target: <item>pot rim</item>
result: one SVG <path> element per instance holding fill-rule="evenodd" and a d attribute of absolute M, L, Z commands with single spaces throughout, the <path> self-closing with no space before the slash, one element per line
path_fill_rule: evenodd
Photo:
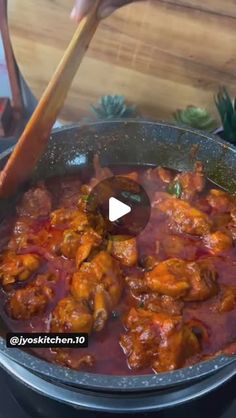
<path fill-rule="evenodd" d="M 177 387 L 173 387 L 168 390 L 162 391 L 157 389 L 150 392 L 143 391 L 139 393 L 137 398 L 137 392 L 114 392 L 109 394 L 87 390 L 72 388 L 65 385 L 59 385 L 55 382 L 46 381 L 39 376 L 34 374 L 21 366 L 10 360 L 9 361 L 0 354 L 0 361 L 4 370 L 21 384 L 27 386 L 28 389 L 35 391 L 40 395 L 68 405 L 86 409 L 92 411 L 98 411 L 110 413 L 137 413 L 157 411 L 172 407 L 172 408 L 197 399 L 217 389 L 232 379 L 235 373 L 235 366 L 229 365 L 222 369 L 216 374 L 209 375 L 206 379 L 194 382 L 191 386 Z"/>
<path fill-rule="evenodd" d="M 27 352 L 14 348 L 7 348 L 3 337 L 0 337 L 0 353 L 4 356 L 47 380 L 56 380 L 71 386 L 81 387 L 85 389 L 111 392 L 116 391 L 123 391 L 121 392 L 161 389 L 181 384 L 190 385 L 195 379 L 202 379 L 208 376 L 235 362 L 235 357 L 231 356 L 218 356 L 209 360 L 204 361 L 197 364 L 172 371 L 163 373 L 143 375 L 135 375 L 118 376 L 98 374 L 87 372 L 78 371 L 62 366 L 48 362 Z"/>
<path fill-rule="evenodd" d="M 103 391 L 132 391 L 161 389 L 180 384 L 189 384 L 196 379 L 201 379 L 234 362 L 236 357 L 221 355 L 201 362 L 197 364 L 173 371 L 169 372 L 148 375 L 118 376 L 106 375 L 77 371 L 58 365 L 49 362 L 19 349 L 13 348 L 7 348 L 3 337 L 0 337 L 0 351 L 3 355 L 48 380 L 54 379 L 70 385 L 91 389 Z M 73 124 L 53 129 L 50 139 L 53 140 L 53 136 L 60 133 L 76 129 L 77 130 L 95 127 L 98 125 L 105 125 L 110 126 L 120 124 L 153 125 L 163 127 L 170 128 L 199 136 L 218 143 L 225 148 L 230 149 L 235 153 L 236 149 L 232 144 L 228 143 L 215 135 L 171 123 L 162 122 L 138 119 L 112 119 L 114 120 L 99 121 Z M 12 151 L 14 147 L 11 147 L 0 154 L 0 159 L 7 157 Z"/>

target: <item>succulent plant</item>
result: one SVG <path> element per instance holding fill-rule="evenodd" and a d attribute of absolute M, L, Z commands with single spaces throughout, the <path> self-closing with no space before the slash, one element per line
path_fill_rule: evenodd
<path fill-rule="evenodd" d="M 224 139 L 234 144 L 236 144 L 236 99 L 232 100 L 226 88 L 224 87 L 222 88 L 221 88 L 217 95 L 215 99 L 215 103 L 221 118 L 222 123 L 223 127 L 223 132 L 221 135 Z"/>
<path fill-rule="evenodd" d="M 134 106 L 129 106 L 126 102 L 125 97 L 118 95 L 105 95 L 107 96 L 102 96 L 97 104 L 91 106 L 96 115 L 100 119 L 109 119 L 124 118 L 135 117 L 137 116 L 136 107 Z"/>
<path fill-rule="evenodd" d="M 178 123 L 194 128 L 206 131 L 212 131 L 216 126 L 216 122 L 211 115 L 205 108 L 201 108 L 190 105 L 185 108 L 186 109 L 181 110 L 177 110 L 174 114 L 174 118 Z"/>

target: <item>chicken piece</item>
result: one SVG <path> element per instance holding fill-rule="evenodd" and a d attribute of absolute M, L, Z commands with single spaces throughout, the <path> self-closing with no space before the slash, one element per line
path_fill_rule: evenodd
<path fill-rule="evenodd" d="M 83 184 L 81 187 L 81 191 L 82 195 L 81 196 L 86 196 L 86 201 L 88 198 L 88 197 L 93 189 L 98 183 L 99 182 L 95 179 L 93 177 L 88 184 Z M 81 197 L 80 197 L 78 201 L 78 207 L 81 207 Z M 83 210 L 85 210 L 85 205 L 82 205 L 83 206 Z M 83 201 L 84 199 L 84 198 L 82 199 Z"/>
<path fill-rule="evenodd" d="M 187 264 L 185 261 L 178 259 L 170 259 L 160 263 L 151 271 L 145 274 L 145 280 L 148 286 L 151 290 L 160 294 L 167 295 L 176 298 L 180 298 L 186 295 L 190 289 L 189 277 L 189 273 L 187 268 Z"/>
<path fill-rule="evenodd" d="M 89 308 L 86 301 L 80 300 L 76 300 L 70 296 L 60 300 L 52 313 L 52 317 L 50 331 L 52 332 L 61 333 L 65 332 L 66 333 L 70 332 L 75 333 L 90 333 L 92 329 L 93 323 L 93 318 Z"/>
<path fill-rule="evenodd" d="M 75 218 L 77 210 L 65 208 L 61 208 L 52 212 L 50 216 L 51 221 L 51 225 L 55 226 L 66 225 L 67 225 Z"/>
<path fill-rule="evenodd" d="M 31 228 L 30 224 L 27 231 L 27 224 L 24 230 L 24 222 L 21 227 L 21 221 L 19 227 L 22 229 L 15 235 L 9 243 L 8 248 L 15 251 L 23 249 L 27 252 L 27 247 L 35 246 L 39 248 L 40 247 L 46 249 L 50 252 L 53 258 L 53 254 L 60 254 L 60 246 L 63 239 L 63 231 L 62 229 L 50 227 L 50 225 L 46 224 L 43 225 L 35 231 L 33 224 Z M 34 250 L 37 252 L 37 249 Z"/>
<path fill-rule="evenodd" d="M 60 246 L 63 239 L 63 230 L 49 227 L 47 225 L 35 231 L 30 229 L 27 235 L 21 235 L 21 241 L 19 237 L 17 250 L 24 248 L 26 252 L 28 247 L 30 252 L 32 247 L 34 247 L 33 251 L 39 252 L 43 249 L 47 252 L 48 256 L 52 258 L 56 255 L 60 254 Z M 10 249 L 15 248 L 14 242 L 9 245 Z"/>
<path fill-rule="evenodd" d="M 26 247 L 28 239 L 28 237 L 31 232 L 32 220 L 27 217 L 20 217 L 16 222 L 13 229 L 12 233 L 11 238 L 8 244 L 8 248 L 13 251 L 16 251 L 24 247 Z"/>
<path fill-rule="evenodd" d="M 180 184 L 181 188 L 181 198 L 187 200 L 192 200 L 195 196 L 198 193 L 202 192 L 205 186 L 205 178 L 202 163 L 198 162 L 195 164 L 194 171 L 192 172 L 183 172 L 179 174 L 174 178 L 173 182 L 177 182 Z"/>
<path fill-rule="evenodd" d="M 13 293 L 8 304 L 8 311 L 10 316 L 14 319 L 21 320 L 25 320 L 44 313 L 48 305 L 52 300 L 54 296 L 54 291 L 50 285 L 51 282 L 55 283 L 55 276 L 48 274 L 46 275 L 38 275 L 36 279 L 26 287 L 18 289 Z"/>
<path fill-rule="evenodd" d="M 196 242 L 184 237 L 176 235 L 168 235 L 163 238 L 163 239 L 161 244 L 164 250 L 167 257 L 169 258 L 176 257 L 187 260 L 194 260 L 196 256 L 197 248 Z"/>
<path fill-rule="evenodd" d="M 169 184 L 172 181 L 173 177 L 173 173 L 169 170 L 165 168 L 161 167 L 158 167 L 157 169 L 158 175 L 162 182 L 165 183 Z"/>
<path fill-rule="evenodd" d="M 0 258 L 0 279 L 2 282 L 3 287 L 7 287 L 17 282 L 26 280 L 39 268 L 40 262 L 39 257 L 35 255 L 31 254 L 18 255 L 11 251 L 5 251 Z"/>
<path fill-rule="evenodd" d="M 75 231 L 79 232 L 85 230 L 88 226 L 88 220 L 87 216 L 84 212 L 77 210 L 65 208 L 60 208 L 51 213 L 51 225 L 56 226 L 64 225 L 68 225 L 73 231 Z"/>
<path fill-rule="evenodd" d="M 208 299 L 214 296 L 218 293 L 218 289 L 217 278 L 218 277 L 217 272 L 211 260 L 206 258 L 207 259 L 201 259 L 196 262 L 188 263 L 189 277 L 191 286 L 190 290 L 184 298 L 183 301 L 203 301 Z"/>
<path fill-rule="evenodd" d="M 198 194 L 200 195 L 194 197 L 194 207 L 204 213 L 209 215 L 210 213 L 211 215 L 211 219 L 212 221 L 212 216 L 211 212 L 212 212 L 211 208 L 206 198 L 207 197 L 202 194 Z M 214 225 L 214 220 L 213 223 Z"/>
<path fill-rule="evenodd" d="M 88 184 L 83 185 L 81 188 L 81 192 L 85 194 L 89 195 L 90 193 L 97 184 L 108 178 L 113 176 L 113 174 L 111 170 L 107 167 L 102 167 L 100 163 L 99 155 L 95 155 L 93 159 L 93 163 L 95 175 L 91 179 Z M 104 189 L 103 196 L 110 195 L 111 190 L 104 184 Z M 102 190 L 101 187 L 100 190 Z"/>
<path fill-rule="evenodd" d="M 69 350 L 61 349 L 57 349 L 54 361 L 59 364 L 70 368 L 76 370 L 80 370 L 84 368 L 84 367 L 88 368 L 87 367 L 91 368 L 95 364 L 95 360 L 94 356 L 87 354 L 80 357 L 78 355 L 74 356 L 70 354 Z"/>
<path fill-rule="evenodd" d="M 207 200 L 214 212 L 221 213 L 228 213 L 232 211 L 236 206 L 236 198 L 232 195 L 222 190 L 218 189 L 211 189 L 207 197 Z"/>
<path fill-rule="evenodd" d="M 47 189 L 42 185 L 31 189 L 26 192 L 23 196 L 19 206 L 17 207 L 17 211 L 20 216 L 27 216 L 33 218 L 43 217 L 47 217 L 50 213 L 52 209 L 52 200 L 51 195 Z"/>
<path fill-rule="evenodd" d="M 183 326 L 179 331 L 173 332 L 173 334 L 169 336 L 168 340 L 162 343 L 159 349 L 159 354 L 158 359 L 154 362 L 153 366 L 153 370 L 157 372 L 162 372 L 171 371 L 175 370 L 184 366 L 186 360 L 190 357 L 197 354 L 201 351 L 201 345 L 197 337 L 187 326 Z"/>
<path fill-rule="evenodd" d="M 233 240 L 229 233 L 224 232 L 220 231 L 216 231 L 216 232 L 209 234 L 205 235 L 203 239 L 203 242 L 205 246 L 212 254 L 217 255 L 218 255 L 233 248 Z"/>
<path fill-rule="evenodd" d="M 136 182 L 138 182 L 139 178 L 139 174 L 138 173 L 134 171 L 135 172 L 130 172 L 126 174 L 122 174 L 122 177 L 125 177 Z"/>
<path fill-rule="evenodd" d="M 89 232 L 87 232 L 81 235 L 80 245 L 77 250 L 76 253 L 76 265 L 78 269 L 84 260 L 85 261 L 89 256 L 93 249 L 97 248 L 100 244 L 101 244 L 102 240 L 101 236 L 94 231 L 92 230 Z"/>
<path fill-rule="evenodd" d="M 236 226 L 236 207 L 235 207 L 231 210 L 230 215 L 232 222 L 233 225 Z"/>
<path fill-rule="evenodd" d="M 64 238 L 61 247 L 62 254 L 68 258 L 76 258 L 76 264 L 78 268 L 83 261 L 87 259 L 91 252 L 93 248 L 97 247 L 101 242 L 101 237 L 93 231 L 82 234 L 78 234 L 71 230 L 66 230 L 64 233 Z"/>
<path fill-rule="evenodd" d="M 103 328 L 108 317 L 108 312 L 118 303 L 121 296 L 123 286 L 122 283 L 120 271 L 118 264 L 114 258 L 110 256 L 107 252 L 101 250 L 90 262 L 86 262 L 82 264 L 79 271 L 73 275 L 71 287 L 71 291 L 74 297 L 78 300 L 83 299 L 88 301 L 93 308 L 94 330 L 99 331 Z"/>
<path fill-rule="evenodd" d="M 66 257 L 72 259 L 76 258 L 76 266 L 79 267 L 83 261 L 87 259 L 91 252 L 93 248 L 96 248 L 100 244 L 102 240 L 100 236 L 93 230 L 88 228 L 87 232 L 78 233 L 73 230 L 69 229 L 64 231 L 63 236 L 63 240 L 60 247 L 62 254 Z"/>
<path fill-rule="evenodd" d="M 173 179 L 173 173 L 169 170 L 165 168 L 161 167 L 155 167 L 157 168 L 152 168 L 147 170 L 145 174 L 146 179 L 150 181 L 160 181 L 165 184 L 170 184 Z"/>
<path fill-rule="evenodd" d="M 89 212 L 88 211 L 89 198 L 90 199 L 91 199 L 90 194 L 88 193 L 90 193 L 87 189 L 87 185 L 85 185 L 81 187 L 81 193 L 77 201 L 77 208 L 81 211 L 85 213 Z M 83 190 L 83 194 L 82 192 Z"/>
<path fill-rule="evenodd" d="M 207 215 L 195 208 L 191 206 L 188 202 L 172 197 L 166 193 L 157 193 L 155 196 L 155 200 L 153 204 L 153 207 L 158 209 L 162 212 L 169 216 L 170 220 L 170 226 L 174 231 L 187 234 L 200 236 L 209 233 L 211 225 L 211 221 Z"/>
<path fill-rule="evenodd" d="M 137 370 L 148 367 L 152 367 L 154 371 L 159 372 L 170 371 L 182 367 L 186 359 L 190 356 L 200 351 L 200 344 L 197 338 L 190 329 L 182 324 L 181 316 L 168 315 L 163 313 L 156 313 L 140 309 L 132 308 L 127 317 L 125 324 L 128 333 L 121 336 L 120 344 L 127 358 L 129 366 L 132 370 Z"/>
<path fill-rule="evenodd" d="M 229 233 L 233 240 L 234 241 L 236 241 L 236 208 L 233 208 L 228 215 L 230 218 L 228 224 L 223 226 L 226 226 L 226 229 Z M 227 216 L 226 214 L 225 216 Z"/>
<path fill-rule="evenodd" d="M 171 315 L 181 315 L 184 305 L 184 304 L 181 300 L 177 300 L 169 296 L 164 295 L 160 296 L 155 293 L 149 293 L 142 295 L 142 297 L 139 305 L 138 306 L 150 311 L 160 313 L 165 313 Z"/>
<path fill-rule="evenodd" d="M 163 202 L 168 201 L 176 198 L 172 196 L 169 193 L 161 191 L 159 191 L 155 193 L 155 198 L 153 202 L 152 203 L 152 207 L 156 208 L 158 209 L 160 204 L 165 203 Z"/>
<path fill-rule="evenodd" d="M 227 229 L 229 232 L 234 242 L 236 241 L 236 225 L 234 225 L 231 223 L 230 223 L 227 228 Z"/>
<path fill-rule="evenodd" d="M 84 212 L 80 211 L 77 211 L 77 213 L 74 219 L 71 220 L 70 225 L 71 229 L 77 232 L 82 232 L 88 230 L 86 229 L 90 229 L 89 221 L 87 216 Z"/>
<path fill-rule="evenodd" d="M 54 228 L 41 228 L 38 233 L 33 235 L 29 235 L 28 240 L 28 244 L 36 245 L 48 250 L 48 251 L 53 259 L 54 255 L 59 255 L 61 252 L 60 248 L 63 240 L 63 230 L 58 229 Z"/>
<path fill-rule="evenodd" d="M 114 236 L 109 240 L 108 247 L 108 251 L 125 266 L 131 267 L 137 264 L 138 258 L 138 253 L 136 239 L 134 238 L 122 236 Z"/>
<path fill-rule="evenodd" d="M 213 222 L 213 231 L 217 231 L 219 229 L 227 227 L 230 223 L 231 221 L 231 217 L 229 213 L 216 213 L 211 215 L 211 218 Z"/>
<path fill-rule="evenodd" d="M 142 300 L 142 296 L 148 293 L 150 293 L 150 289 L 147 284 L 143 277 L 144 276 L 135 276 L 131 275 L 133 276 L 127 276 L 125 279 L 127 285 L 130 290 L 133 297 L 141 301 Z"/>
<path fill-rule="evenodd" d="M 141 309 L 132 308 L 127 317 L 125 322 L 125 326 L 128 332 L 125 334 L 121 335 L 120 342 L 121 347 L 127 359 L 129 367 L 133 370 L 137 370 L 151 366 L 157 357 L 158 355 L 158 351 L 161 340 L 161 332 L 158 315 Z M 166 330 L 172 326 L 166 323 L 162 328 L 166 327 Z"/>
<path fill-rule="evenodd" d="M 159 294 L 170 296 L 176 299 L 181 299 L 185 301 L 194 301 L 205 300 L 216 294 L 218 289 L 216 281 L 216 272 L 213 265 L 207 260 L 203 260 L 196 262 L 188 262 L 178 259 L 169 259 L 158 264 L 152 271 L 145 274 L 145 280 L 150 290 Z"/>
<path fill-rule="evenodd" d="M 54 253 L 58 253 L 63 236 L 63 230 L 58 228 L 54 228 L 50 227 L 47 223 L 41 224 L 43 225 L 35 230 L 35 222 L 30 218 L 25 217 L 18 219 L 14 227 L 12 237 L 8 244 L 8 248 L 13 251 L 18 251 L 29 246 L 39 246 L 45 248 Z"/>
<path fill-rule="evenodd" d="M 63 240 L 60 246 L 61 253 L 66 257 L 70 259 L 71 259 L 75 258 L 77 250 L 80 244 L 81 240 L 81 236 L 72 230 L 68 229 L 63 232 Z"/>
<path fill-rule="evenodd" d="M 236 308 L 236 287 L 234 286 L 223 287 L 223 292 L 221 296 L 220 300 L 217 304 L 215 308 L 218 312 L 223 313 L 228 312 Z"/>
<path fill-rule="evenodd" d="M 79 179 L 72 177 L 73 178 L 68 178 L 62 181 L 60 185 L 58 206 L 61 207 L 67 208 L 76 207 L 80 194 L 81 182 Z"/>
<path fill-rule="evenodd" d="M 104 233 L 105 224 L 103 218 L 99 215 L 94 215 L 93 217 L 91 213 L 89 219 L 87 215 L 83 210 L 76 209 L 78 210 L 61 208 L 51 213 L 51 225 L 58 227 L 62 226 L 66 226 L 73 231 L 78 233 L 85 232 L 93 230 L 96 230 L 97 233 L 101 235 Z M 94 229 L 90 228 L 92 223 L 93 228 Z"/>
<path fill-rule="evenodd" d="M 142 256 L 140 260 L 139 259 L 139 264 L 144 270 L 149 271 L 153 269 L 159 262 L 157 258 L 155 256 L 151 255 L 147 256 Z M 156 253 L 158 256 L 160 244 L 159 241 L 156 241 Z"/>

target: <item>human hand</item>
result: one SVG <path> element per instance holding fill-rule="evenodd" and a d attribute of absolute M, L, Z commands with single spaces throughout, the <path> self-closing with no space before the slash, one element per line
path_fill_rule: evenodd
<path fill-rule="evenodd" d="M 127 4 L 131 3 L 135 1 L 141 1 L 139 0 L 102 0 L 98 11 L 99 17 L 99 18 L 103 19 L 111 14 L 117 9 Z M 75 4 L 73 9 L 71 13 L 71 18 L 78 22 L 89 12 L 93 5 L 95 0 L 75 0 Z"/>

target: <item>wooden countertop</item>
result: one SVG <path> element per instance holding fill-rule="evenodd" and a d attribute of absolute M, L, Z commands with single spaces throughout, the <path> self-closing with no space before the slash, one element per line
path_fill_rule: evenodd
<path fill-rule="evenodd" d="M 91 105 L 103 94 L 122 94 L 131 102 L 137 105 L 142 114 L 159 119 L 171 119 L 172 112 L 189 104 L 205 106 L 210 110 L 215 111 L 213 95 L 218 89 L 219 85 L 226 85 L 232 94 L 236 94 L 236 0 L 229 0 L 154 0 L 130 5 L 125 7 L 106 20 L 102 22 L 74 82 L 61 116 L 66 120 L 76 121 L 89 114 Z M 68 18 L 74 0 L 9 0 L 9 17 L 12 40 L 17 61 L 24 76 L 36 96 L 40 96 L 59 60 L 75 28 L 75 24 Z"/>

